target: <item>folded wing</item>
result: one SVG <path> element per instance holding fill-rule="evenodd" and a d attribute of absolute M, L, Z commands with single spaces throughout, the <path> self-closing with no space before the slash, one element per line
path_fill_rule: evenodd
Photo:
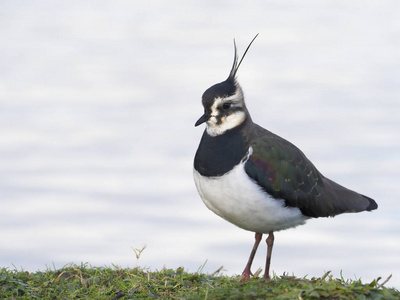
<path fill-rule="evenodd" d="M 342 186 L 323 176 L 299 149 L 289 142 L 277 136 L 273 135 L 271 136 L 264 136 L 257 139 L 250 144 L 253 150 L 245 165 L 245 171 L 252 179 L 270 195 L 275 198 L 284 200 L 287 206 L 294 207 L 298 207 L 304 215 L 311 217 L 322 217 L 333 216 L 347 212 L 354 212 L 369 211 L 377 208 L 376 202 L 369 198 Z"/>

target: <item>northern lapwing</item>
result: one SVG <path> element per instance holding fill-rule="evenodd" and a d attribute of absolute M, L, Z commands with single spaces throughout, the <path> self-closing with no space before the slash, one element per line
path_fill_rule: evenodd
<path fill-rule="evenodd" d="M 329 217 L 344 213 L 368 211 L 377 209 L 377 204 L 373 199 L 346 188 L 323 176 L 301 150 L 288 141 L 254 123 L 246 107 L 243 92 L 236 78 L 237 71 L 256 35 L 248 46 L 239 63 L 236 45 L 234 40 L 234 60 L 232 68 L 227 79 L 208 88 L 201 97 L 205 112 L 194 125 L 197 126 L 205 122 L 206 126 L 194 159 L 194 179 L 198 192 L 206 206 L 219 216 L 243 229 L 255 232 L 255 242 L 247 264 L 242 274 L 242 280 L 250 278 L 252 262 L 263 234 L 268 234 L 267 242 L 267 257 L 264 278 L 269 278 L 269 270 L 274 237 L 273 232 L 283 230 L 303 224 L 310 218 Z"/>

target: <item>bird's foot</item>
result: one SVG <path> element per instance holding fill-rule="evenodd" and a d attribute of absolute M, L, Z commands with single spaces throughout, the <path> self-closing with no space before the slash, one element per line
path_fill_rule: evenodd
<path fill-rule="evenodd" d="M 249 280 L 251 277 L 252 275 L 253 277 L 252 271 L 251 273 L 250 269 L 246 268 L 243 272 L 240 278 L 240 280 L 241 282 Z"/>

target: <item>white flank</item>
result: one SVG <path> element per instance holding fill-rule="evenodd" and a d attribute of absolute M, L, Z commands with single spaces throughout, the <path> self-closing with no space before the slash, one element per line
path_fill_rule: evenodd
<path fill-rule="evenodd" d="M 249 178 L 244 169 L 244 163 L 240 163 L 229 172 L 219 177 L 214 177 L 208 178 L 201 175 L 194 169 L 194 180 L 198 191 L 203 201 L 208 208 L 221 217 L 243 229 L 255 232 L 264 233 L 282 230 L 304 224 L 308 218 L 302 215 L 299 209 L 285 206 L 284 201 L 272 198 L 265 192 L 253 181 Z"/>

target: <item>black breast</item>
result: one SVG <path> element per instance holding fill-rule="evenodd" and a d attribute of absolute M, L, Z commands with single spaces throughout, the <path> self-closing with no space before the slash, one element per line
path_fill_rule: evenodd
<path fill-rule="evenodd" d="M 246 143 L 240 131 L 236 128 L 228 131 L 221 135 L 213 137 L 208 135 L 206 131 L 204 131 L 201 141 L 196 153 L 194 163 L 194 167 L 201 175 L 210 177 L 211 176 L 221 176 L 231 170 L 236 165 L 237 165 L 246 154 L 248 149 L 248 143 Z"/>

